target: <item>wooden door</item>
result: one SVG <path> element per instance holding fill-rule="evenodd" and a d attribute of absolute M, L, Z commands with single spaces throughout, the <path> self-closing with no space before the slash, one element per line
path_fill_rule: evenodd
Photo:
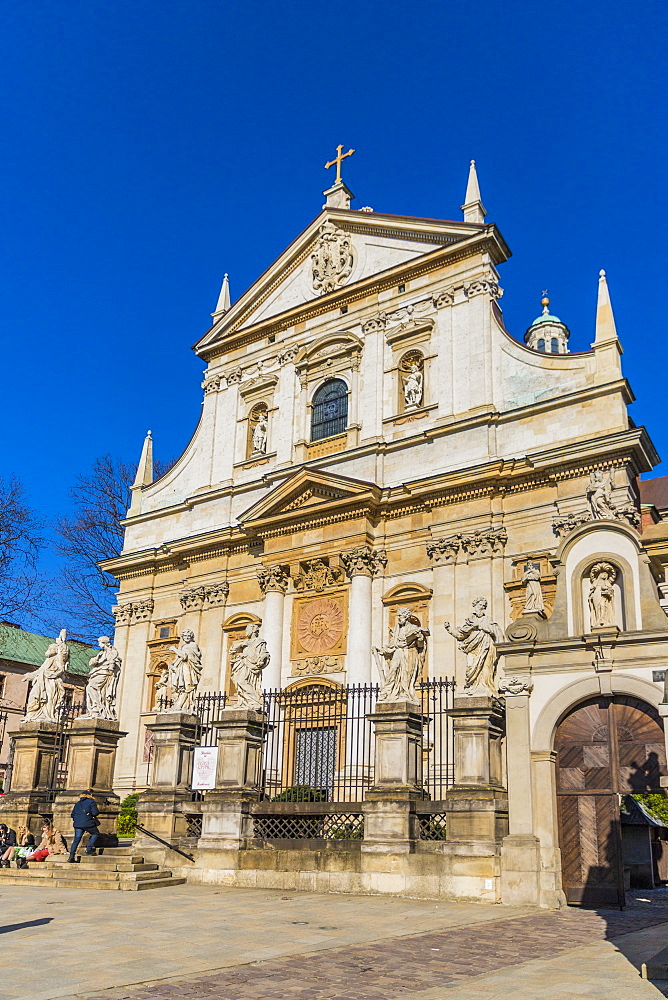
<path fill-rule="evenodd" d="M 665 745 L 661 720 L 654 707 L 633 698 L 620 696 L 613 698 L 599 697 L 580 704 L 561 721 L 556 734 L 558 816 L 564 890 L 569 903 L 586 906 L 624 905 L 620 813 L 620 793 L 660 791 L 660 777 L 666 770 Z"/>

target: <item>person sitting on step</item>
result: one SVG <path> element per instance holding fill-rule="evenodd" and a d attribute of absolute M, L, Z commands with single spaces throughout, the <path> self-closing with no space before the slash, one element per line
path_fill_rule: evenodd
<path fill-rule="evenodd" d="M 35 852 L 28 855 L 25 860 L 29 862 L 41 862 L 45 860 L 47 856 L 58 855 L 67 853 L 67 849 L 60 831 L 53 827 L 52 822 L 44 822 L 42 833 L 42 838 Z"/>
<path fill-rule="evenodd" d="M 35 851 L 35 839 L 25 826 L 19 825 L 17 835 L 17 845 L 13 848 L 13 852 L 7 864 L 8 867 L 10 860 L 15 860 L 17 868 L 26 868 L 28 864 L 24 861 L 27 856 Z M 3 860 L 6 856 L 7 855 L 3 855 Z"/>
<path fill-rule="evenodd" d="M 3 822 L 0 826 L 0 866 L 10 868 L 10 859 L 13 853 L 14 848 L 16 845 L 16 833 Z"/>
<path fill-rule="evenodd" d="M 97 818 L 99 811 L 94 799 L 92 790 L 88 789 L 75 804 L 72 810 L 71 815 L 74 828 L 74 837 L 71 844 L 68 862 L 73 863 L 77 862 L 76 852 L 84 833 L 88 832 L 89 837 L 86 849 L 86 855 L 95 855 L 95 845 L 99 836 L 97 827 L 99 822 Z"/>

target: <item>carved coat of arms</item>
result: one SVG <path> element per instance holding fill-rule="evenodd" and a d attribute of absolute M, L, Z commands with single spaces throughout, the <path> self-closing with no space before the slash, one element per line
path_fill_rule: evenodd
<path fill-rule="evenodd" d="M 320 236 L 317 244 L 311 255 L 312 267 L 312 280 L 313 288 L 322 294 L 328 293 L 343 285 L 350 275 L 354 264 L 354 260 L 350 237 L 331 223 L 324 223 L 320 229 Z"/>

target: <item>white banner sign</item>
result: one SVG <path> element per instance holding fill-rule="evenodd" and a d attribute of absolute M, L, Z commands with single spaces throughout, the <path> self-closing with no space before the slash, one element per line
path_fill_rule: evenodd
<path fill-rule="evenodd" d="M 192 788 L 194 790 L 201 790 L 214 789 L 215 785 L 218 751 L 218 747 L 199 747 L 194 749 Z"/>

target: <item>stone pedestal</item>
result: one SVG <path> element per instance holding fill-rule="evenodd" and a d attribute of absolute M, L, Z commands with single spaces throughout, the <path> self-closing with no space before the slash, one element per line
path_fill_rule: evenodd
<path fill-rule="evenodd" d="M 153 721 L 145 725 L 153 734 L 154 746 L 150 788 L 140 796 L 138 804 L 138 822 L 153 833 L 171 842 L 186 836 L 187 826 L 182 805 L 191 798 L 190 785 L 192 766 L 192 755 L 196 743 L 199 721 L 196 716 L 176 712 L 158 714 Z M 140 841 L 141 845 L 153 846 L 151 839 L 144 836 Z"/>
<path fill-rule="evenodd" d="M 67 783 L 65 789 L 56 793 L 53 810 L 54 824 L 66 835 L 72 830 L 71 811 L 74 804 L 87 789 L 91 789 L 99 811 L 99 846 L 116 846 L 118 842 L 116 834 L 116 824 L 120 808 L 120 799 L 114 792 L 112 787 L 117 746 L 119 740 L 127 734 L 119 731 L 119 722 L 97 719 L 78 718 L 74 720 L 67 734 L 68 744 L 68 762 Z"/>
<path fill-rule="evenodd" d="M 668 680 L 666 680 L 666 694 L 664 694 L 664 701 L 658 707 L 659 714 L 664 720 L 663 724 L 664 728 L 664 738 L 666 746 L 666 753 L 668 759 L 668 701 L 665 700 L 668 695 Z M 668 776 L 662 776 L 660 779 L 661 786 L 668 790 Z"/>
<path fill-rule="evenodd" d="M 52 792 L 58 760 L 61 736 L 57 723 L 41 722 L 21 723 L 20 729 L 9 734 L 15 741 L 14 759 L 10 792 L 0 798 L 0 820 L 16 831 L 18 825 L 24 825 L 36 836 L 40 834 L 43 818 L 52 815 Z"/>
<path fill-rule="evenodd" d="M 377 703 L 375 712 L 367 717 L 374 723 L 375 739 L 374 770 L 374 785 L 366 792 L 364 805 L 365 827 L 363 851 L 369 853 L 404 853 L 415 848 L 417 820 L 413 803 L 423 797 L 422 776 L 422 735 L 423 717 L 416 702 Z"/>
<path fill-rule="evenodd" d="M 213 724 L 218 733 L 218 755 L 215 790 L 208 792 L 202 805 L 203 809 L 202 835 L 198 843 L 198 848 L 222 850 L 238 850 L 245 840 L 252 835 L 250 804 L 258 800 L 261 784 L 264 740 L 268 730 L 266 714 L 250 709 L 225 709 Z"/>
<path fill-rule="evenodd" d="M 447 841 L 497 843 L 508 834 L 508 799 L 502 780 L 501 740 L 504 734 L 504 715 L 502 702 L 497 698 L 487 695 L 456 696 L 453 707 L 447 711 L 453 721 L 454 737 L 455 781 L 446 796 L 447 828 Z"/>

